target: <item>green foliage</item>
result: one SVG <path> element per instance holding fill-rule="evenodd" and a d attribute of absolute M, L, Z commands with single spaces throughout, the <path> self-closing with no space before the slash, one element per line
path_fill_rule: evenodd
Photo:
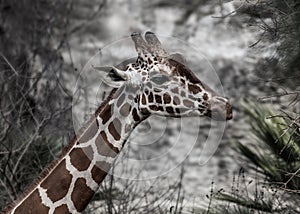
<path fill-rule="evenodd" d="M 267 180 L 263 182 L 255 181 L 255 188 L 250 188 L 252 181 L 247 182 L 244 175 L 240 171 L 239 178 L 234 183 L 233 191 L 229 193 L 222 191 L 213 194 L 213 199 L 220 201 L 208 211 L 210 213 L 299 213 L 298 202 L 300 199 L 300 166 L 299 115 L 295 114 L 276 114 L 271 108 L 253 101 L 245 100 L 242 104 L 244 111 L 248 117 L 248 121 L 251 128 L 251 132 L 246 134 L 248 141 L 233 141 L 232 144 L 234 149 L 239 152 L 245 162 L 245 168 L 257 174 L 255 179 L 263 179 Z"/>
<path fill-rule="evenodd" d="M 261 37 L 253 46 L 262 41 L 266 42 L 277 47 L 275 54 L 269 58 L 262 60 L 262 68 L 258 67 L 257 71 L 260 75 L 264 75 L 270 71 L 271 78 L 274 78 L 277 82 L 279 78 L 281 82 L 290 87 L 297 87 L 299 83 L 300 57 L 300 5 L 299 1 L 293 0 L 260 0 L 258 1 L 249 1 L 245 7 L 241 8 L 241 12 L 247 13 L 251 18 L 250 24 L 255 26 L 259 29 L 263 30 Z"/>
<path fill-rule="evenodd" d="M 277 31 L 278 29 L 278 34 L 282 41 L 282 43 L 279 48 L 278 52 L 283 59 L 283 62 L 287 72 L 291 74 L 297 74 L 299 70 L 300 66 L 299 58 L 300 56 L 300 2 L 293 0 L 289 0 L 283 1 L 277 0 L 273 1 L 274 7 L 278 12 L 276 13 L 278 22 Z"/>
<path fill-rule="evenodd" d="M 249 165 L 254 169 L 258 168 L 259 172 L 267 176 L 268 181 L 276 183 L 279 185 L 284 185 L 284 187 L 293 190 L 300 190 L 300 179 L 298 173 L 294 174 L 300 167 L 300 142 L 298 139 L 299 127 L 296 126 L 290 123 L 290 119 L 283 116 L 277 115 L 269 108 L 257 103 L 251 102 L 243 102 L 243 106 L 247 116 L 249 116 L 249 122 L 256 139 L 256 143 L 247 143 L 247 145 L 241 142 L 235 142 L 236 149 L 253 164 Z"/>
<path fill-rule="evenodd" d="M 227 209 L 228 213 L 234 213 L 232 212 L 239 213 L 249 213 L 250 210 L 255 210 L 269 213 L 273 213 L 274 212 L 272 200 L 271 199 L 264 201 L 266 200 L 257 200 L 257 198 L 254 198 L 254 199 L 246 197 L 242 195 L 233 195 L 229 193 L 220 193 L 215 196 L 215 199 L 226 202 L 233 203 L 237 205 L 234 209 Z M 222 210 L 224 209 L 223 207 Z"/>

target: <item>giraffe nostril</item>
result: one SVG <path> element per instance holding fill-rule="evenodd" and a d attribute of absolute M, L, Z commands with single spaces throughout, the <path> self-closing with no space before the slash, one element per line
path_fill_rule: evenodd
<path fill-rule="evenodd" d="M 217 97 L 216 99 L 219 101 L 226 103 L 228 102 L 228 99 L 224 97 Z"/>

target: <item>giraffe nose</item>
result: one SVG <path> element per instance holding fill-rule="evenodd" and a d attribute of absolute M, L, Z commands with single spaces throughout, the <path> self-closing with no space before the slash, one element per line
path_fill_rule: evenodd
<path fill-rule="evenodd" d="M 211 114 L 211 118 L 217 120 L 228 120 L 232 119 L 233 116 L 232 111 L 232 107 L 228 99 L 228 98 L 216 96 L 211 98 L 211 106 L 210 104 L 211 110 L 210 108 Z"/>
<path fill-rule="evenodd" d="M 226 120 L 231 120 L 233 116 L 232 111 L 232 107 L 229 103 L 228 101 L 226 104 Z"/>

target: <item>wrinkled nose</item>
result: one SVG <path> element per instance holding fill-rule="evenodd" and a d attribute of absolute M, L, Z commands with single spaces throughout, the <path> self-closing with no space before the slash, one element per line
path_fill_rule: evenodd
<path fill-rule="evenodd" d="M 223 97 L 216 96 L 211 98 L 210 107 L 211 118 L 215 120 L 228 120 L 232 119 L 233 116 L 232 111 L 232 106 L 227 98 Z"/>

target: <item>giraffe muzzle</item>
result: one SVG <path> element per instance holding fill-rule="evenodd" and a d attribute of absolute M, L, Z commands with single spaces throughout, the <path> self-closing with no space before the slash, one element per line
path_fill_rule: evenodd
<path fill-rule="evenodd" d="M 209 116 L 213 119 L 218 121 L 231 120 L 233 116 L 232 111 L 232 107 L 228 99 L 221 97 L 215 96 L 217 97 L 212 97 L 210 105 Z"/>

